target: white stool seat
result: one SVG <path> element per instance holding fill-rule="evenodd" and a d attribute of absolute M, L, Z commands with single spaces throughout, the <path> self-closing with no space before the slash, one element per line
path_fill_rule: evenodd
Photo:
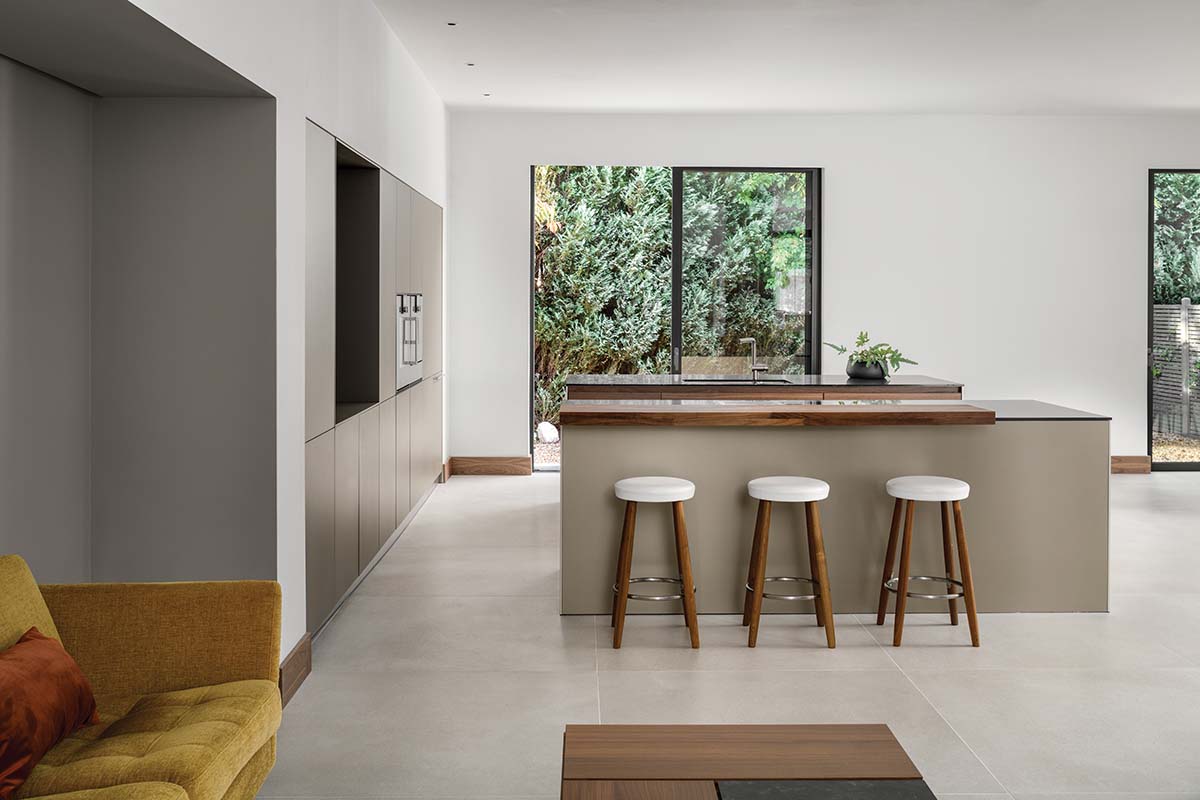
<path fill-rule="evenodd" d="M 807 477 L 793 476 L 771 476 L 753 479 L 748 482 L 748 493 L 752 498 L 775 502 L 814 502 L 827 498 L 830 492 L 829 484 L 821 480 Z"/>
<path fill-rule="evenodd" d="M 615 493 L 617 498 L 628 501 L 654 503 L 679 502 L 691 499 L 695 493 L 695 485 L 686 479 L 658 476 L 624 478 L 615 483 Z"/>
<path fill-rule="evenodd" d="M 886 485 L 886 490 L 889 495 L 904 500 L 942 502 L 958 501 L 968 498 L 970 487 L 966 482 L 952 478 L 936 476 L 905 476 L 890 479 Z"/>

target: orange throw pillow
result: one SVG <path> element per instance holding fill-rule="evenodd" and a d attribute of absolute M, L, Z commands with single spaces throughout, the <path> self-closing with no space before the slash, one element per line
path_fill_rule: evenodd
<path fill-rule="evenodd" d="M 62 739 L 82 727 L 98 722 L 97 707 L 91 687 L 77 664 L 57 640 L 43 636 L 35 627 L 28 630 L 15 645 L 0 653 L 0 800 L 8 800 L 24 782 L 39 760 Z"/>

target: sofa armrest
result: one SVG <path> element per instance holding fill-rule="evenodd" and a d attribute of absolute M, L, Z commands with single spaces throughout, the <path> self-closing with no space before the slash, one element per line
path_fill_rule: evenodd
<path fill-rule="evenodd" d="M 67 650 L 78 663 L 98 695 L 139 695 L 249 679 L 279 680 L 281 587 L 274 581 L 231 581 L 225 582 L 133 583 L 50 585 L 39 586 Z"/>

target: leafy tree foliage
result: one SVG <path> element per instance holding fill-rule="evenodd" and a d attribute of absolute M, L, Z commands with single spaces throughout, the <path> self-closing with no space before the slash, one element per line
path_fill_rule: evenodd
<path fill-rule="evenodd" d="M 770 366 L 771 372 L 802 372 L 804 363 L 806 316 L 801 312 L 780 310 L 779 293 L 797 281 L 806 286 L 807 243 L 806 238 L 806 176 L 802 173 L 768 172 L 686 172 L 684 176 L 683 268 L 683 356 L 724 356 L 742 353 L 738 338 L 755 337 L 760 355 Z"/>
<path fill-rule="evenodd" d="M 670 371 L 671 226 L 670 221 L 671 173 L 667 167 L 582 167 L 540 166 L 535 168 L 535 210 L 534 259 L 535 416 L 556 422 L 566 376 L 573 373 L 662 373 Z"/>
<path fill-rule="evenodd" d="M 539 166 L 534 173 L 534 260 L 535 416 L 556 423 L 566 375 L 574 373 L 665 373 L 670 371 L 671 276 L 671 170 L 663 167 Z M 739 337 L 754 336 L 772 371 L 802 371 L 806 316 L 789 306 L 806 302 L 805 176 L 801 174 L 744 172 L 686 172 L 684 192 L 684 277 L 682 318 L 684 357 L 742 355 Z"/>
<path fill-rule="evenodd" d="M 1200 302 L 1200 264 L 1197 257 L 1200 252 L 1200 173 L 1160 173 L 1155 176 L 1154 191 L 1154 304 L 1178 304 L 1184 295 Z"/>

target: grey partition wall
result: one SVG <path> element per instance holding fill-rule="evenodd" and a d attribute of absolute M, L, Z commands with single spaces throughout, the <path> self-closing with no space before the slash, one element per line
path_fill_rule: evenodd
<path fill-rule="evenodd" d="M 273 97 L 126 0 L 6 0 L 0 8 L 0 551 L 24 555 L 41 581 L 272 578 L 276 576 L 276 105 Z"/>
<path fill-rule="evenodd" d="M 89 465 L 90 361 L 91 95 L 0 56 L 0 394 L 0 552 L 24 555 L 39 579 L 51 582 L 84 580 L 90 575 Z"/>
<path fill-rule="evenodd" d="M 274 577 L 276 572 L 275 387 L 275 101 L 245 98 L 103 98 L 96 102 L 94 123 L 93 378 L 93 577 L 98 580 L 155 580 Z"/>

